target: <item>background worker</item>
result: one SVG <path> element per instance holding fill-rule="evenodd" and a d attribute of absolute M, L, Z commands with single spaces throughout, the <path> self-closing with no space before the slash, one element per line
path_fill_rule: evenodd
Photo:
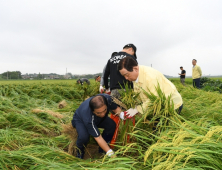
<path fill-rule="evenodd" d="M 79 84 L 83 85 L 84 82 L 88 84 L 89 85 L 90 85 L 90 81 L 86 78 L 80 78 L 82 79 L 78 79 L 77 82 Z"/>
<path fill-rule="evenodd" d="M 196 65 L 197 61 L 198 60 L 194 59 L 192 61 L 193 66 L 192 69 L 192 75 L 193 83 L 193 87 L 196 88 L 200 89 L 200 79 L 202 75 L 202 71 L 200 67 L 199 65 L 198 67 L 197 63 Z"/>
<path fill-rule="evenodd" d="M 126 57 L 127 55 L 136 61 L 137 57 L 136 54 L 137 48 L 132 44 L 128 44 L 123 47 L 123 50 L 111 56 L 107 63 L 104 76 L 104 80 L 105 88 L 108 89 L 112 90 L 111 91 L 111 96 L 118 98 L 120 97 L 118 90 L 120 90 L 124 87 L 127 82 L 129 88 L 133 88 L 133 83 L 129 81 L 128 81 L 121 75 L 117 69 L 117 66 L 120 60 L 121 59 Z M 110 75 L 110 88 L 109 89 L 108 83 L 108 78 Z M 108 91 L 110 90 L 106 90 Z M 122 85 L 122 88 L 121 87 Z"/>
<path fill-rule="evenodd" d="M 102 79 L 101 76 L 97 75 L 96 77 L 95 75 L 95 80 L 96 82 L 100 82 L 100 85 L 99 92 L 102 93 L 107 90 L 103 87 L 104 85 L 103 77 Z M 105 69 L 105 68 L 104 67 L 104 69 Z"/>
<path fill-rule="evenodd" d="M 180 80 L 183 85 L 185 85 L 185 78 L 186 72 L 183 68 L 182 66 L 180 67 L 181 73 L 177 73 L 180 75 Z"/>
<path fill-rule="evenodd" d="M 142 89 L 146 90 L 149 89 L 152 93 L 157 95 L 156 88 L 159 82 L 159 84 L 162 91 L 166 96 L 167 98 L 170 94 L 174 103 L 174 108 L 179 110 L 178 111 L 178 115 L 181 112 L 183 105 L 182 97 L 181 97 L 173 83 L 168 80 L 163 74 L 156 70 L 150 67 L 140 65 L 134 60 L 130 57 L 126 57 L 119 61 L 118 68 L 119 72 L 128 80 L 130 81 L 134 81 L 134 91 L 136 92 L 140 92 L 140 96 L 143 102 L 142 106 L 138 106 L 135 108 L 130 108 L 130 109 L 126 111 L 129 113 L 125 114 L 130 117 L 132 117 L 139 112 L 139 113 L 143 114 L 143 111 L 147 109 L 148 108 L 149 100 L 145 94 L 144 96 Z"/>
<path fill-rule="evenodd" d="M 84 151 L 87 144 L 89 140 L 90 135 L 93 136 L 96 141 L 100 147 L 99 150 L 100 153 L 104 151 L 105 151 L 108 156 L 110 156 L 114 154 L 114 153 L 110 148 L 108 144 L 111 140 L 113 136 L 116 126 L 115 122 L 110 118 L 108 116 L 109 111 L 112 110 L 115 114 L 119 114 L 121 111 L 120 107 L 119 107 L 114 103 L 109 95 L 105 94 L 99 94 L 97 95 L 92 97 L 84 101 L 75 112 L 73 117 L 72 124 L 74 128 L 76 128 L 78 135 L 76 146 L 77 146 L 77 157 L 83 159 L 85 151 Z M 98 129 L 99 128 L 103 128 L 104 130 L 102 134 L 102 136 L 100 133 Z M 121 115 L 123 114 L 122 112 Z"/>
<path fill-rule="evenodd" d="M 96 75 L 95 78 L 96 83 L 97 82 L 101 82 L 101 76 L 100 75 Z"/>

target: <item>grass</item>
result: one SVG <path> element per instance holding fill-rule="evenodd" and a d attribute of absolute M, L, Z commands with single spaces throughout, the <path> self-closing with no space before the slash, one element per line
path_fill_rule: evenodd
<path fill-rule="evenodd" d="M 103 169 L 152 169 L 156 170 L 175 169 L 199 169 L 197 170 L 221 169 L 222 159 L 221 151 L 222 147 L 222 95 L 215 92 L 208 92 L 192 88 L 191 84 L 187 83 L 187 86 L 182 86 L 178 79 L 172 79 L 173 83 L 175 84 L 183 99 L 184 106 L 180 116 L 175 114 L 170 117 L 161 114 L 157 115 L 170 123 L 163 125 L 166 127 L 160 131 L 153 131 L 152 127 L 148 121 L 144 121 L 144 117 L 137 115 L 137 126 L 126 132 L 133 138 L 132 142 L 123 145 L 115 147 L 117 158 L 108 158 L 80 160 L 67 153 L 71 142 L 70 138 L 62 133 L 62 125 L 69 125 L 74 112 L 85 98 L 96 94 L 99 88 L 99 84 L 92 80 L 90 86 L 81 86 L 77 85 L 75 80 L 48 80 L 0 81 L 0 169 L 7 170 L 11 169 L 15 170 L 32 169 Z M 65 100 L 66 106 L 60 109 L 58 103 Z M 126 106 L 130 105 L 129 101 L 126 95 Z M 162 113 L 162 108 L 158 113 Z M 155 98 L 154 102 L 159 99 Z"/>

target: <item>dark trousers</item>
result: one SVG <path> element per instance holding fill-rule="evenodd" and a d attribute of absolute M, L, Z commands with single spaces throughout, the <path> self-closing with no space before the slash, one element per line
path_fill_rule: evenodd
<path fill-rule="evenodd" d="M 103 128 L 104 130 L 102 135 L 103 137 L 106 142 L 110 142 L 111 141 L 113 135 L 115 131 L 116 125 L 114 121 L 109 117 L 108 116 L 96 126 L 99 128 Z M 79 149 L 84 150 L 84 146 L 86 146 L 89 140 L 90 136 L 90 133 L 89 135 L 88 131 L 82 122 L 76 121 L 75 123 L 75 127 L 77 131 L 78 135 L 77 142 L 76 144 Z M 106 140 L 107 137 L 108 135 L 108 139 Z M 110 140 L 110 141 L 107 141 L 108 140 Z"/>
<path fill-rule="evenodd" d="M 200 78 L 196 78 L 198 79 L 193 79 L 193 87 L 196 88 L 200 89 Z"/>
<path fill-rule="evenodd" d="M 180 114 L 183 107 L 183 104 L 178 108 L 177 113 Z"/>

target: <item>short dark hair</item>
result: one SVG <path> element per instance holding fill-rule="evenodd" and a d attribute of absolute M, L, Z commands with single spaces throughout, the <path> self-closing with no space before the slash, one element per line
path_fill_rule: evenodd
<path fill-rule="evenodd" d="M 100 108 L 105 105 L 107 105 L 107 102 L 104 96 L 99 95 L 92 97 L 92 98 L 89 103 L 90 110 L 91 109 L 93 111 L 96 109 Z"/>
<path fill-rule="evenodd" d="M 184 68 L 182 66 L 179 68 Z"/>
<path fill-rule="evenodd" d="M 127 71 L 132 72 L 133 71 L 133 67 L 138 66 L 138 63 L 131 57 L 128 56 L 124 58 L 120 60 L 120 61 L 117 68 L 118 70 L 118 71 L 123 69 L 124 67 Z"/>
<path fill-rule="evenodd" d="M 133 44 L 128 44 L 124 46 L 123 49 L 125 49 L 132 48 L 134 52 L 134 56 L 137 60 L 137 56 L 136 53 L 137 49 L 135 45 Z"/>
<path fill-rule="evenodd" d="M 195 60 L 197 63 L 197 60 L 196 59 L 192 59 Z"/>

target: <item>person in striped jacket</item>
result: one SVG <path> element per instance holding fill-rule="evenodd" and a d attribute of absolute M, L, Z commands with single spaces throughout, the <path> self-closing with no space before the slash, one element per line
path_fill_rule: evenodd
<path fill-rule="evenodd" d="M 116 126 L 115 122 L 114 122 L 108 115 L 111 110 L 114 114 L 120 115 L 121 114 L 122 115 L 121 109 L 117 104 L 113 102 L 111 97 L 109 95 L 105 94 L 98 94 L 98 95 L 91 97 L 83 102 L 75 112 L 73 118 L 72 122 L 72 126 L 77 129 L 78 136 L 76 144 L 77 148 L 77 154 L 76 156 L 81 159 L 83 159 L 85 153 L 84 148 L 86 147 L 90 137 L 90 135 L 94 137 L 99 146 L 99 152 L 101 153 L 105 152 L 108 156 L 111 156 L 115 153 L 110 148 L 108 144 L 109 144 L 112 139 Z M 99 128 L 103 128 L 104 130 L 102 134 L 101 136 L 99 129 L 98 131 L 98 127 Z"/>

